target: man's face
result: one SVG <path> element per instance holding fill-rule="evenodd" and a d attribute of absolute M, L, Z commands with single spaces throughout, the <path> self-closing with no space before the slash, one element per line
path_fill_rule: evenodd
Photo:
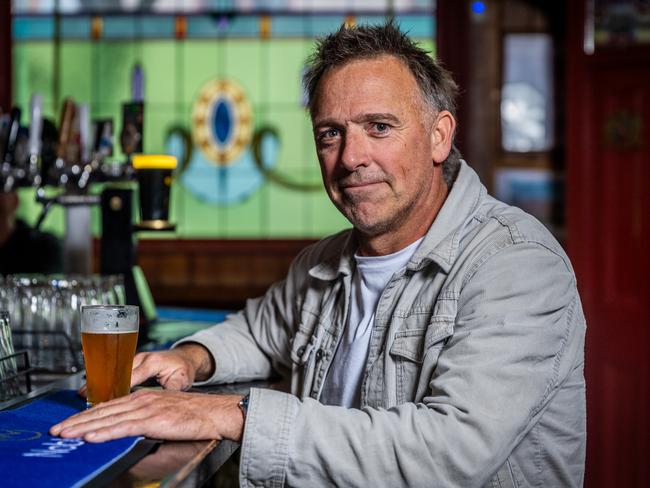
<path fill-rule="evenodd" d="M 368 237 L 404 232 L 430 225 L 439 206 L 441 193 L 443 201 L 447 191 L 442 178 L 441 162 L 447 157 L 440 159 L 436 152 L 438 134 L 435 129 L 439 114 L 433 113 L 424 103 L 416 81 L 406 66 L 394 56 L 382 56 L 377 58 L 353 61 L 336 68 L 324 76 L 319 83 L 312 112 L 312 119 L 317 152 L 326 189 L 332 201 L 362 235 Z"/>

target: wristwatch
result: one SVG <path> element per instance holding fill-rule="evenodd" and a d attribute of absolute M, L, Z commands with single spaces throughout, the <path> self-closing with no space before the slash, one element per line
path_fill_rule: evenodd
<path fill-rule="evenodd" d="M 244 417 L 246 417 L 248 409 L 249 400 L 250 394 L 246 394 L 238 403 L 238 407 L 243 411 Z"/>

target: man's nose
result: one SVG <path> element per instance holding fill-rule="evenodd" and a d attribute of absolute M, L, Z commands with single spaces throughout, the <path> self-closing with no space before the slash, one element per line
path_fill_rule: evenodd
<path fill-rule="evenodd" d="M 357 128 L 352 128 L 347 130 L 340 156 L 340 164 L 348 170 L 352 171 L 361 166 L 368 166 L 371 161 L 368 141 L 364 131 Z"/>

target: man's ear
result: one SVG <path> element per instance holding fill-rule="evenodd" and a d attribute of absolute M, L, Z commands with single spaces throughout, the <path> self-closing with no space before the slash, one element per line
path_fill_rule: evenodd
<path fill-rule="evenodd" d="M 453 116 L 449 111 L 444 110 L 439 112 L 434 121 L 433 127 L 431 135 L 432 141 L 432 159 L 434 163 L 439 164 L 443 163 L 447 158 L 451 150 L 454 135 L 456 126 L 456 122 Z"/>

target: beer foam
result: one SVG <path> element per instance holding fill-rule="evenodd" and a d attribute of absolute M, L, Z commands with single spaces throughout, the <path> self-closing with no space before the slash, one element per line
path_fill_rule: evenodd
<path fill-rule="evenodd" d="M 105 335 L 110 334 L 127 334 L 131 333 L 133 334 L 138 333 L 138 330 L 129 330 L 110 328 L 112 329 L 105 329 L 83 330 L 81 334 L 101 334 Z"/>

